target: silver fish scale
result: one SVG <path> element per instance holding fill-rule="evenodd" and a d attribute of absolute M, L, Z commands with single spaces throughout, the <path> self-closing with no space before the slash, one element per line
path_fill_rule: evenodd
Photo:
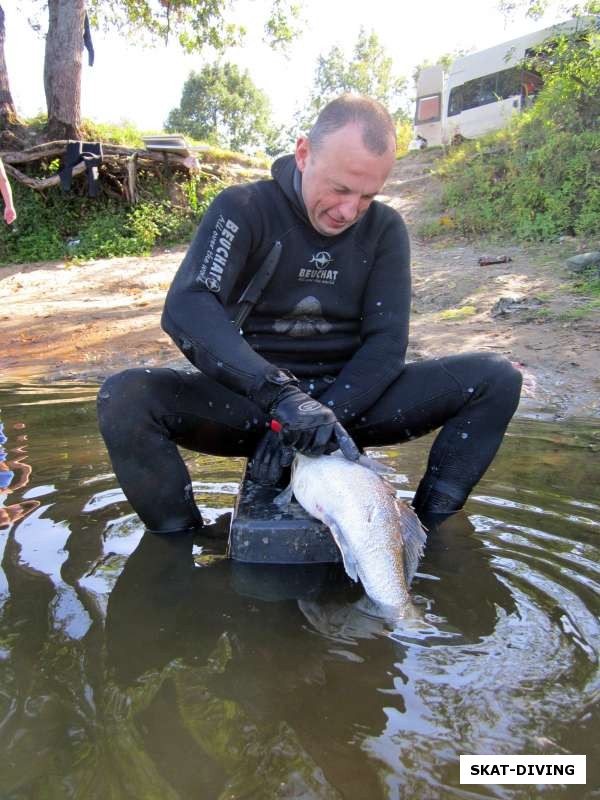
<path fill-rule="evenodd" d="M 403 532 L 414 527 L 414 512 L 396 499 L 394 489 L 373 471 L 361 465 L 353 463 L 338 455 L 309 458 L 299 454 L 295 459 L 292 476 L 292 489 L 298 501 L 308 513 L 324 522 L 330 529 L 343 554 L 345 567 L 349 575 L 355 579 L 359 577 L 369 598 L 382 608 L 402 609 L 410 602 L 404 567 L 405 549 Z"/>

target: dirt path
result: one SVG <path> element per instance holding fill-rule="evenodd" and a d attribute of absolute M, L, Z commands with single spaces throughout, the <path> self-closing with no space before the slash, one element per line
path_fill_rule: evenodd
<path fill-rule="evenodd" d="M 559 246 L 490 248 L 482 244 L 420 243 L 417 232 L 424 215 L 423 199 L 436 190 L 434 179 L 421 177 L 428 165 L 400 162 L 388 183 L 386 200 L 403 213 L 410 230 L 413 250 L 414 299 L 409 358 L 413 359 L 474 349 L 494 350 L 521 364 L 526 378 L 522 412 L 540 408 L 557 417 L 573 415 L 600 416 L 599 308 L 577 320 L 576 315 L 586 299 L 568 292 L 570 277 L 563 260 L 578 251 L 574 240 Z M 149 258 L 121 258 L 74 264 L 59 262 L 0 268 L 0 333 L 3 345 L 0 355 L 0 373 L 4 382 L 75 380 L 97 380 L 124 367 L 136 365 L 175 365 L 185 363 L 170 340 L 160 329 L 159 320 L 165 293 L 185 251 L 184 247 L 163 251 Z M 512 258 L 510 263 L 479 267 L 478 256 L 501 253 Z M 509 299 L 542 300 L 536 308 L 523 308 Z M 498 317 L 491 312 L 503 296 L 506 314 Z"/>

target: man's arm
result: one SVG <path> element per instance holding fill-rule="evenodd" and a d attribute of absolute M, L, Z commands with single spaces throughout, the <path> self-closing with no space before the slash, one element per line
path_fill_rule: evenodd
<path fill-rule="evenodd" d="M 397 216 L 387 227 L 377 247 L 374 264 L 364 297 L 361 330 L 361 346 L 336 378 L 335 382 L 318 398 L 321 402 L 331 408 L 342 423 L 347 424 L 375 403 L 403 370 L 408 339 L 411 298 L 410 249 L 407 231 L 401 218 Z"/>
<path fill-rule="evenodd" d="M 202 372 L 236 392 L 252 399 L 266 411 L 288 376 L 253 350 L 231 321 L 226 306 L 237 302 L 238 282 L 261 235 L 261 221 L 249 190 L 236 186 L 234 190 L 226 190 L 217 197 L 203 218 L 196 235 L 174 279 L 167 296 L 162 318 L 162 327 L 169 334 L 186 357 Z"/>
<path fill-rule="evenodd" d="M 11 187 L 9 180 L 6 173 L 2 159 L 0 159 L 0 190 L 4 203 L 4 218 L 7 224 L 11 224 L 15 220 L 17 215 L 14 206 Z"/>
<path fill-rule="evenodd" d="M 256 198 L 249 197 L 249 191 L 237 187 L 232 191 L 226 190 L 213 203 L 204 218 L 168 293 L 162 317 L 162 325 L 189 360 L 205 374 L 239 394 L 247 396 L 280 425 L 282 442 L 305 453 L 316 455 L 325 451 L 332 436 L 337 436 L 342 451 L 353 457 L 356 447 L 341 429 L 333 412 L 300 390 L 297 379 L 291 374 L 270 363 L 251 348 L 231 320 L 226 308 L 238 301 L 240 277 L 261 233 L 261 220 L 253 217 L 256 213 Z"/>

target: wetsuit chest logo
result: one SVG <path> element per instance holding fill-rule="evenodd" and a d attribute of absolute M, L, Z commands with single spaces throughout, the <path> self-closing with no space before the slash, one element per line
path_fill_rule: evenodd
<path fill-rule="evenodd" d="M 309 282 L 332 285 L 335 284 L 339 270 L 331 267 L 334 262 L 334 260 L 330 253 L 326 251 L 318 251 L 312 255 L 309 261 L 309 266 L 300 269 L 298 275 L 298 282 Z"/>

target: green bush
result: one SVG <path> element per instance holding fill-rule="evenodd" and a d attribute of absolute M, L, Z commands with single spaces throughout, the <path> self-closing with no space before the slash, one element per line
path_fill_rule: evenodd
<path fill-rule="evenodd" d="M 64 259 L 82 260 L 130 255 L 146 255 L 156 246 L 190 242 L 199 221 L 214 197 L 223 187 L 223 182 L 199 176 L 186 177 L 176 174 L 169 184 L 158 179 L 154 173 L 141 169 L 138 174 L 138 189 L 141 200 L 134 206 L 102 192 L 95 200 L 86 195 L 86 181 L 74 180 L 72 191 L 65 193 L 57 186 L 41 192 L 30 189 L 15 181 L 11 181 L 18 217 L 12 226 L 0 225 L 0 264 L 19 263 Z M 49 176 L 55 174 L 60 166 L 58 158 L 50 162 L 36 165 L 36 175 Z M 134 146 L 132 128 L 122 129 L 121 142 Z M 108 125 L 101 129 L 87 130 L 89 134 L 108 133 Z M 113 141 L 120 138 L 116 127 L 111 135 Z"/>
<path fill-rule="evenodd" d="M 41 194 L 16 184 L 12 188 L 19 217 L 13 225 L 0 227 L 0 264 L 33 262 L 66 258 L 89 259 L 148 254 L 153 247 L 189 241 L 214 191 L 212 185 L 205 195 L 197 187 L 193 195 L 193 204 L 177 205 L 164 198 L 146 200 L 132 207 L 108 197 L 91 200 L 81 196 L 63 195 L 58 187 Z"/>
<path fill-rule="evenodd" d="M 544 86 L 532 108 L 513 120 L 510 128 L 452 149 L 437 170 L 443 181 L 442 208 L 451 215 L 456 230 L 465 235 L 508 235 L 520 240 L 551 240 L 562 234 L 579 235 L 592 238 L 600 235 L 600 33 L 589 31 L 576 40 L 560 37 L 543 57 L 538 57 L 531 66 L 543 74 Z"/>
<path fill-rule="evenodd" d="M 593 237 L 600 235 L 600 131 L 590 130 L 576 133 L 558 130 L 540 138 L 536 147 L 524 145 L 518 134 L 519 126 L 511 130 L 501 132 L 476 142 L 462 145 L 459 151 L 450 155 L 439 171 L 445 179 L 442 201 L 444 207 L 450 210 L 456 228 L 465 235 L 508 234 L 520 240 L 550 240 L 562 234 L 575 234 Z M 525 119 L 519 128 L 528 125 Z"/>

